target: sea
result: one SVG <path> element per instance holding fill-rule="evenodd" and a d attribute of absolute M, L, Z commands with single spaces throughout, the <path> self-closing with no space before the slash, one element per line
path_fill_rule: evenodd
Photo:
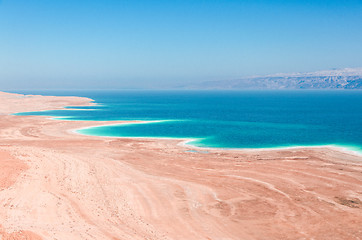
<path fill-rule="evenodd" d="M 355 151 L 362 152 L 362 90 L 322 90 L 301 90 L 289 91 L 285 90 L 265 91 L 146 91 L 136 90 L 110 91 L 84 91 L 16 91 L 25 94 L 36 94 L 58 96 L 73 96 L 88 97 L 94 100 L 97 105 L 84 107 L 74 107 L 70 106 L 65 110 L 46 111 L 18 113 L 17 115 L 34 115 L 49 116 L 72 121 L 95 121 L 138 120 L 147 121 L 147 123 L 141 123 L 105 126 L 83 129 L 76 131 L 82 134 L 99 136 L 126 137 L 169 138 L 190 139 L 189 144 L 200 147 L 217 148 L 278 148 L 302 146 L 337 146 L 347 148 Z"/>

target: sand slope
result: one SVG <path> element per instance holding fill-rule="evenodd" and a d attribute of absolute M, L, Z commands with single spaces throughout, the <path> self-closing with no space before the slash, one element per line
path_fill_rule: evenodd
<path fill-rule="evenodd" d="M 71 130 L 83 127 L 106 124 L 101 122 L 61 121 L 38 117 L 12 116 L 8 113 L 47 109 L 58 109 L 68 105 L 89 105 L 89 99 L 68 97 L 64 98 L 56 97 L 27 96 L 0 93 L 0 173 L 0 239 L 187 239 L 211 239 L 215 240 L 244 239 L 362 239 L 362 157 L 328 148 L 272 150 L 254 151 L 249 150 L 235 151 L 211 150 L 207 153 L 199 152 L 187 152 L 192 148 L 183 146 L 176 140 L 126 139 L 91 137 L 74 134 Z"/>

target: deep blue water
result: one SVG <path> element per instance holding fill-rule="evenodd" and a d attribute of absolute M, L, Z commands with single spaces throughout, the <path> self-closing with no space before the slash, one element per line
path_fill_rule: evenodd
<path fill-rule="evenodd" d="M 97 91 L 61 92 L 24 92 L 34 94 L 83 96 L 92 98 L 100 105 L 93 107 L 81 107 L 82 110 L 68 110 L 25 113 L 20 115 L 41 115 L 66 117 L 70 120 L 169 120 L 161 122 L 146 124 L 137 124 L 101 127 L 79 130 L 83 134 L 107 136 L 192 138 L 198 139 L 193 144 L 198 146 L 232 148 L 257 148 L 299 146 L 332 145 L 346 146 L 362 151 L 362 91 L 304 91 L 179 91 Z"/>

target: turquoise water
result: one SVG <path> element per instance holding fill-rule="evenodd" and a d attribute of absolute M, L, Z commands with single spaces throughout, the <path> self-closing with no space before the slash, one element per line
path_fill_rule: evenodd
<path fill-rule="evenodd" d="M 18 115 L 42 115 L 60 117 L 70 120 L 135 120 L 162 121 L 145 124 L 132 124 L 100 127 L 78 130 L 79 133 L 91 135 L 121 137 L 148 137 L 191 138 L 196 140 L 190 144 L 205 147 L 238 148 L 258 148 L 327 145 L 335 145 L 348 147 L 362 152 L 362 91 L 306 91 L 301 91 L 195 91 L 97 91 L 63 92 L 30 92 L 33 94 L 85 96 L 93 99 L 100 105 L 88 107 L 72 107 L 72 111 L 66 110 L 22 113 Z"/>

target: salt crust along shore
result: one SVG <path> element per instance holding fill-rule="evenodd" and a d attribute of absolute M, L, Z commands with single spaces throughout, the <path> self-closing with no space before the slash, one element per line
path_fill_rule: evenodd
<path fill-rule="evenodd" d="M 299 148 L 252 150 L 237 150 L 207 149 L 207 154 L 189 150 L 195 147 L 182 144 L 182 140 L 173 139 L 121 138 L 95 137 L 71 133 L 75 129 L 110 124 L 105 122 L 54 120 L 38 116 L 15 116 L 10 114 L 18 112 L 62 109 L 67 106 L 88 106 L 93 104 L 91 99 L 75 97 L 25 96 L 18 94 L 0 93 L 0 205 L 0 239 L 202 239 L 224 240 L 237 239 L 362 239 L 362 156 L 332 148 Z"/>
<path fill-rule="evenodd" d="M 182 138 L 160 137 L 132 137 L 112 136 L 94 135 L 82 133 L 81 130 L 96 128 L 101 127 L 115 126 L 135 124 L 145 124 L 159 122 L 168 121 L 170 120 L 141 121 L 143 120 L 134 120 L 132 121 L 127 121 L 119 123 L 120 122 L 116 121 L 118 123 L 109 123 L 113 121 L 107 122 L 110 124 L 94 125 L 82 128 L 73 129 L 69 131 L 74 134 L 88 135 L 95 137 L 102 137 L 122 139 L 122 138 L 127 139 L 137 139 L 150 140 L 148 139 L 155 140 L 163 139 L 176 140 L 180 140 L 179 145 L 190 148 L 197 149 L 201 151 L 209 150 L 236 151 L 241 151 L 237 148 L 229 148 L 203 147 L 192 145 L 192 142 L 200 140 L 196 138 Z M 342 151 L 342 152 L 362 157 L 362 152 L 356 150 L 352 150 L 351 148 L 334 145 L 320 145 L 318 146 L 293 146 L 287 147 L 265 148 L 243 148 L 242 151 L 258 151 L 285 150 L 302 149 L 300 148 L 308 149 L 306 148 L 313 149 L 331 149 L 337 151 Z M 55 120 L 58 118 L 50 118 Z"/>

